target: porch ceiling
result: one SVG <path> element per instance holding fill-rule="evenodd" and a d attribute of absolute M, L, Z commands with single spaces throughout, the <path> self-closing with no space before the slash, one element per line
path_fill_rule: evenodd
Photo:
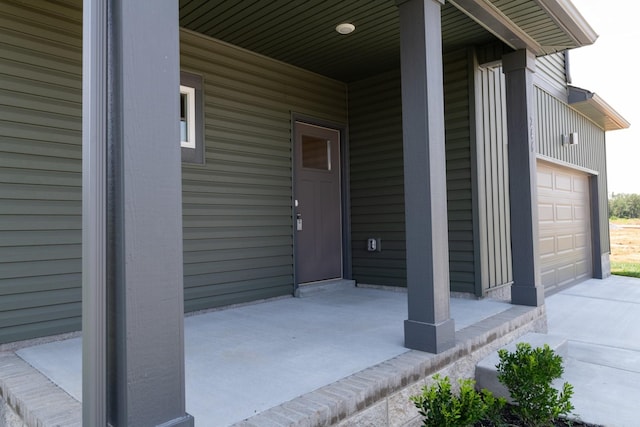
<path fill-rule="evenodd" d="M 308 0 L 304 1 L 274 0 L 268 2 L 256 0 L 222 1 L 201 0 L 180 0 L 180 26 L 247 49 L 341 81 L 349 82 L 399 67 L 400 61 L 400 48 L 399 15 L 395 0 Z M 448 2 L 442 9 L 443 41 L 444 52 L 468 44 L 482 44 L 497 41 L 494 36 Z M 343 22 L 353 23 L 357 28 L 351 35 L 340 35 L 335 30 L 336 25 Z"/>
<path fill-rule="evenodd" d="M 341 81 L 349 82 L 399 67 L 399 15 L 395 0 L 309 0 L 301 1 L 279 0 L 264 1 L 256 0 L 180 0 L 180 25 L 185 28 Z M 442 35 L 444 52 L 466 45 L 482 45 L 501 41 L 507 49 L 527 48 L 539 55 L 592 43 L 596 35 L 568 0 L 449 0 L 442 6 Z M 351 35 L 340 35 L 335 30 L 336 25 L 345 22 L 353 23 L 357 28 Z"/>

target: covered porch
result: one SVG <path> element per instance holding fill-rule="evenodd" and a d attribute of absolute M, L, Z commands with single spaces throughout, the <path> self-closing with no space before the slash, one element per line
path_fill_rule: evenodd
<path fill-rule="evenodd" d="M 342 422 L 349 425 L 397 425 L 416 420 L 418 414 L 407 397 L 417 393 L 429 375 L 439 371 L 451 377 L 473 377 L 476 362 L 490 352 L 529 331 L 544 331 L 546 327 L 545 309 L 511 305 L 506 302 L 488 299 L 478 301 L 466 298 L 452 298 L 451 311 L 456 320 L 456 342 L 453 348 L 437 355 L 404 348 L 402 324 L 407 312 L 407 292 L 385 289 L 361 288 L 345 285 L 299 298 L 286 297 L 269 301 L 191 315 L 185 318 L 185 377 L 186 411 L 194 417 L 196 426 L 229 426 L 237 423 L 248 426 L 287 425 L 330 425 Z M 4 397 L 29 425 L 48 425 L 81 426 L 82 388 L 81 337 L 72 338 L 28 347 L 0 355 L 0 383 Z"/>
<path fill-rule="evenodd" d="M 533 79 L 535 56 L 584 43 L 581 22 L 570 35 L 552 17 L 565 20 L 564 9 L 526 1 L 557 29 L 550 47 L 512 22 L 484 1 L 447 3 L 431 0 L 381 2 L 380 21 L 357 43 L 346 48 L 312 35 L 320 17 L 342 14 L 344 3 L 318 3 L 300 12 L 288 2 L 277 3 L 272 11 L 260 8 L 226 9 L 223 2 L 184 2 L 179 11 L 172 2 L 84 2 L 83 181 L 83 405 L 85 424 L 152 424 L 190 426 L 194 419 L 181 400 L 187 375 L 181 346 L 189 337 L 182 324 L 183 302 L 212 300 L 226 289 L 256 291 L 248 278 L 220 284 L 210 279 L 221 276 L 209 266 L 218 260 L 188 263 L 182 275 L 182 232 L 202 235 L 204 226 L 214 224 L 215 233 L 227 232 L 234 212 L 254 208 L 246 223 L 258 224 L 253 231 L 278 227 L 286 232 L 273 255 L 249 257 L 263 248 L 206 248 L 199 257 L 236 255 L 238 264 L 253 263 L 282 273 L 261 289 L 281 293 L 297 286 L 301 257 L 297 187 L 293 165 L 297 149 L 290 146 L 299 115 L 329 122 L 337 111 L 317 106 L 307 111 L 284 81 L 274 76 L 277 88 L 254 85 L 253 91 L 282 100 L 279 111 L 258 105 L 242 141 L 226 140 L 227 155 L 243 142 L 245 151 L 231 154 L 238 167 L 242 156 L 266 157 L 269 179 L 284 171 L 288 173 L 265 183 L 249 183 L 249 196 L 268 195 L 264 206 L 243 200 L 231 209 L 206 212 L 246 179 L 258 178 L 255 168 L 207 176 L 207 171 L 189 169 L 182 181 L 177 142 L 177 105 L 172 105 L 183 59 L 194 53 L 182 48 L 180 22 L 189 34 L 196 32 L 303 69 L 343 83 L 395 70 L 401 83 L 401 130 L 392 137 L 400 141 L 403 154 L 400 168 L 401 228 L 394 224 L 405 268 L 404 340 L 388 344 L 434 353 L 418 356 L 418 367 L 427 364 L 417 379 L 454 361 L 455 370 L 464 365 L 463 358 L 514 332 L 509 319 L 497 314 L 468 323 L 489 322 L 489 328 L 459 328 L 466 309 L 452 316 L 450 300 L 451 263 L 471 263 L 470 258 L 450 259 L 450 244 L 470 230 L 449 234 L 449 224 L 472 222 L 473 208 L 453 218 L 448 208 L 448 176 L 443 60 L 443 48 L 485 44 L 483 61 L 505 60 L 511 182 L 513 245 L 513 273 L 512 302 L 535 308 L 500 306 L 529 326 L 544 320 L 543 296 L 537 264 L 534 138 L 531 128 L 533 121 Z M 355 257 L 349 256 L 359 245 L 350 229 L 355 223 L 349 192 L 355 188 L 348 169 L 357 162 L 344 151 L 342 174 L 341 278 L 352 279 Z M 399 386 L 388 386 L 386 380 L 404 383 L 415 374 L 413 362 L 405 375 L 381 375 L 382 380 L 365 381 L 364 397 L 357 398 L 355 408 L 366 406 Z M 204 207 L 180 202 L 183 181 L 195 193 L 209 193 Z M 320 400 L 319 405 L 329 409 L 329 423 L 354 412 Z M 344 135 L 354 139 L 357 118 L 342 110 Z M 262 74 L 257 70 L 234 70 L 223 62 L 214 67 L 221 80 L 232 73 Z M 255 134 L 257 128 L 279 134 L 277 151 Z M 233 106 L 220 117 L 206 117 L 223 129 L 235 120 Z M 256 108 L 256 99 L 235 89 L 227 102 L 246 96 L 242 108 Z M 351 12 L 376 20 L 365 2 Z M 183 222 L 182 211 L 196 217 L 194 230 Z M 208 183 L 194 191 L 191 177 L 197 175 Z M 279 24 L 282 15 L 303 21 L 300 27 L 286 20 Z M 220 189 L 218 176 L 224 176 L 229 187 Z M 375 113 L 365 117 L 365 125 L 376 121 Z M 373 219 L 384 225 L 386 211 Z M 376 317 L 375 308 L 366 309 L 368 319 Z M 377 363 L 394 358 L 392 354 L 381 356 Z M 461 175 L 473 168 L 463 162 Z M 340 306 L 340 300 L 319 306 Z M 470 200 L 472 189 L 461 190 Z M 385 264 L 373 258 L 368 264 Z M 350 65 L 355 58 L 362 68 Z M 320 317 L 331 320 L 327 310 Z M 278 172 L 268 169 L 278 163 Z M 197 81 L 193 92 L 198 100 Z M 378 31 L 388 25 L 389 33 Z"/>

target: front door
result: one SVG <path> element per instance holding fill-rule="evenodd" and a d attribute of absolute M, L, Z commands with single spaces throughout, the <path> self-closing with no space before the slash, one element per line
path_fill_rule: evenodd
<path fill-rule="evenodd" d="M 340 179 L 340 131 L 304 123 L 295 122 L 295 210 L 294 226 L 296 237 L 296 271 L 298 284 L 342 277 L 342 239 Z"/>

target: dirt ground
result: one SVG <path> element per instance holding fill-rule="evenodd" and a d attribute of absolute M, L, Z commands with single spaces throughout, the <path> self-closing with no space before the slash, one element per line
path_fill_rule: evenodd
<path fill-rule="evenodd" d="M 625 263 L 640 263 L 640 219 L 621 219 L 610 221 L 611 251 L 611 261 Z"/>

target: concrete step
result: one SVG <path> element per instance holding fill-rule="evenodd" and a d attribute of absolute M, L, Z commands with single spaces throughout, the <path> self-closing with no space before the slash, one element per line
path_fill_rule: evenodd
<path fill-rule="evenodd" d="M 509 400 L 509 394 L 508 390 L 503 384 L 498 381 L 496 365 L 499 363 L 498 351 L 494 351 L 486 357 L 477 363 L 475 373 L 476 384 L 479 389 L 485 388 L 491 391 L 496 397 L 504 397 Z M 568 348 L 567 339 L 561 336 L 537 333 L 527 333 L 503 348 L 511 352 L 515 352 L 517 343 L 523 342 L 528 343 L 534 348 L 541 347 L 546 344 L 559 355 L 566 359 L 568 352 Z"/>
<path fill-rule="evenodd" d="M 329 280 L 300 284 L 296 290 L 295 295 L 297 297 L 307 297 L 318 293 L 338 290 L 342 289 L 355 287 L 355 280 L 339 279 Z"/>

